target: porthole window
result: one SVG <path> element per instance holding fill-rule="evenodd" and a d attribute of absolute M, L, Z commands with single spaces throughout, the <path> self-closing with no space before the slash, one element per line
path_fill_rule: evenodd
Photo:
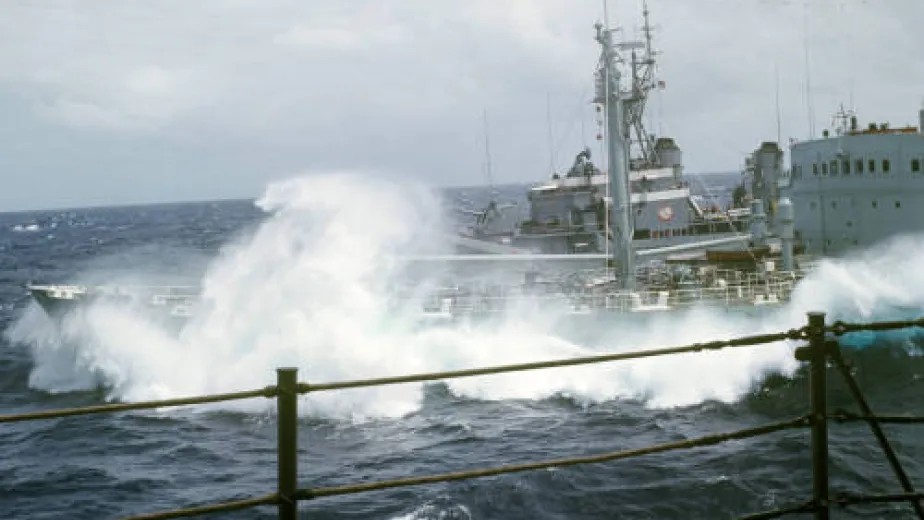
<path fill-rule="evenodd" d="M 895 201 L 894 204 L 895 208 L 897 209 L 901 207 L 901 202 L 899 201 Z"/>
<path fill-rule="evenodd" d="M 878 202 L 874 200 L 873 199 L 872 203 L 871 203 L 873 208 L 877 208 L 878 206 Z"/>

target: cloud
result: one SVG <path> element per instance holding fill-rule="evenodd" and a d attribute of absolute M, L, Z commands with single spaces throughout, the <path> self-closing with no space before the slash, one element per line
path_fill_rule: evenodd
<path fill-rule="evenodd" d="M 351 106 L 367 105 L 353 112 L 383 109 L 382 116 L 440 117 L 442 108 L 481 99 L 481 104 L 489 103 L 492 85 L 503 94 L 513 69 L 547 69 L 572 57 L 576 42 L 555 33 L 549 25 L 560 2 L 541 7 L 531 2 L 494 2 L 479 0 L 453 12 L 429 2 L 350 2 L 348 10 L 330 2 L 303 4 L 276 2 L 275 7 L 224 9 L 221 3 L 208 0 L 189 10 L 176 3 L 151 4 L 126 1 L 110 13 L 115 4 L 96 4 L 55 8 L 17 4 L 22 23 L 11 33 L 5 61 L 18 61 L 20 66 L 6 69 L 5 79 L 41 91 L 40 112 L 68 124 L 109 124 L 118 129 L 123 123 L 150 122 L 152 127 L 181 119 L 213 99 L 220 127 L 227 126 L 227 116 L 240 116 L 243 123 L 257 117 L 267 123 L 273 114 L 300 113 L 302 107 L 316 117 L 339 109 L 349 116 Z M 292 104 L 289 111 L 277 111 L 280 99 Z"/>
<path fill-rule="evenodd" d="M 141 66 L 125 71 L 119 76 L 105 80 L 109 88 L 95 88 L 73 89 L 63 88 L 58 84 L 43 86 L 48 100 L 37 102 L 35 107 L 38 114 L 61 123 L 75 127 L 103 128 L 118 131 L 133 131 L 159 129 L 207 104 L 207 81 L 194 77 L 194 73 L 178 70 L 169 70 L 155 66 Z"/>
<path fill-rule="evenodd" d="M 378 29 L 369 33 L 364 33 L 348 27 L 328 27 L 299 24 L 273 38 L 273 42 L 280 45 L 286 45 L 309 50 L 328 52 L 373 52 L 382 45 L 399 44 L 407 41 L 409 36 L 402 26 L 394 25 Z"/>
<path fill-rule="evenodd" d="M 304 170 L 369 167 L 438 184 L 484 183 L 482 112 L 488 111 L 495 181 L 501 182 L 541 181 L 549 172 L 548 122 L 551 122 L 556 165 L 563 168 L 597 131 L 589 101 L 597 52 L 592 25 L 602 17 L 599 0 L 475 0 L 459 2 L 412 0 L 294 1 L 201 0 L 197 2 L 113 0 L 77 4 L 61 1 L 8 3 L 0 24 L 0 105 L 16 107 L 17 123 L 0 121 L 0 131 L 33 132 L 21 139 L 85 142 L 90 149 L 65 161 L 70 176 L 80 176 L 87 187 L 116 169 L 127 173 L 92 196 L 126 202 L 138 193 L 134 180 L 158 177 L 164 184 L 145 184 L 149 198 L 175 196 L 178 184 L 189 198 L 234 194 L 254 196 L 266 180 Z M 662 52 L 659 73 L 668 88 L 653 98 L 649 112 L 650 130 L 674 136 L 684 151 L 687 171 L 733 171 L 762 140 L 776 139 L 776 77 L 779 83 L 782 139 L 805 136 L 809 121 L 805 99 L 805 48 L 809 51 L 815 127 L 819 133 L 840 102 L 855 101 L 862 119 L 914 122 L 924 83 L 924 68 L 915 66 L 924 37 L 914 23 L 924 17 L 924 2 L 913 0 L 854 1 L 650 0 L 657 48 Z M 0 172 L 15 165 L 52 184 L 66 174 L 33 154 L 32 147 L 0 144 Z M 609 20 L 628 37 L 639 35 L 640 2 L 610 2 Z M 38 194 L 23 180 L 16 204 Z M 130 147 L 136 160 L 111 157 L 112 149 Z M 171 172 L 153 168 L 166 156 L 172 161 Z M 0 199 L 0 208 L 8 207 L 12 199 Z"/>

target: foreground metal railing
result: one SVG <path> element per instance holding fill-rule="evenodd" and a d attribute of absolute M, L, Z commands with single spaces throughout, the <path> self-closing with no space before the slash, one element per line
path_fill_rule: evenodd
<path fill-rule="evenodd" d="M 682 449 L 719 444 L 726 441 L 749 438 L 795 428 L 810 428 L 813 476 L 813 491 L 811 499 L 785 507 L 744 517 L 748 519 L 769 519 L 797 513 L 814 513 L 815 519 L 828 519 L 833 505 L 844 507 L 857 504 L 883 502 L 908 502 L 919 518 L 924 519 L 924 511 L 921 504 L 924 494 L 916 491 L 881 428 L 882 423 L 915 424 L 924 423 L 924 417 L 896 416 L 878 416 L 874 414 L 853 377 L 835 338 L 849 332 L 864 331 L 881 331 L 924 326 L 924 319 L 854 324 L 838 322 L 826 327 L 824 313 L 809 313 L 807 326 L 778 333 L 757 335 L 667 348 L 483 368 L 321 384 L 298 383 L 295 368 L 277 368 L 277 384 L 261 389 L 231 393 L 133 403 L 121 403 L 80 408 L 0 415 L 0 424 L 97 413 L 137 410 L 218 402 L 259 397 L 276 398 L 278 435 L 277 444 L 278 485 L 276 492 L 247 499 L 131 517 L 136 520 L 178 518 L 244 509 L 262 505 L 276 505 L 280 520 L 296 519 L 298 501 L 401 487 L 436 483 L 541 469 L 612 461 Z M 299 394 L 404 383 L 418 382 L 637 359 L 692 352 L 754 346 L 785 340 L 807 340 L 808 344 L 795 350 L 796 359 L 810 364 L 810 413 L 788 420 L 740 430 L 642 448 L 578 457 L 556 459 L 459 472 L 319 488 L 299 488 L 297 474 L 297 399 Z M 828 422 L 831 418 L 840 421 L 864 421 L 868 423 L 902 489 L 901 493 L 878 495 L 830 494 L 828 467 Z M 827 407 L 827 364 L 830 359 L 842 375 L 860 410 L 859 414 L 841 410 L 829 413 Z"/>

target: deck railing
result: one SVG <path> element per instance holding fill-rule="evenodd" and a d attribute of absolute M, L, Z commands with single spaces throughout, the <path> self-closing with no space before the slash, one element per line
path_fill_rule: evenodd
<path fill-rule="evenodd" d="M 662 290 L 622 291 L 603 286 L 592 286 L 585 288 L 576 288 L 569 293 L 555 292 L 520 294 L 494 294 L 490 292 L 441 295 L 429 298 L 425 306 L 427 310 L 451 313 L 458 316 L 502 313 L 516 307 L 517 302 L 553 309 L 563 307 L 575 310 L 595 310 L 621 312 L 635 311 L 641 305 L 663 304 L 664 309 L 683 309 L 706 305 L 714 307 L 741 307 L 783 303 L 789 301 L 798 281 L 794 273 L 780 273 L 760 277 L 752 275 L 706 286 L 667 288 Z"/>
<path fill-rule="evenodd" d="M 133 403 L 120 403 L 70 409 L 50 410 L 0 416 L 0 424 L 70 416 L 221 402 L 259 397 L 276 399 L 278 438 L 277 454 L 278 482 L 276 491 L 247 499 L 131 517 L 135 520 L 177 518 L 244 509 L 264 505 L 276 505 L 279 520 L 296 519 L 298 502 L 332 496 L 451 481 L 556 467 L 605 462 L 670 451 L 717 444 L 730 440 L 749 438 L 795 428 L 810 429 L 812 466 L 812 496 L 788 506 L 743 517 L 747 519 L 769 519 L 797 513 L 813 513 L 816 519 L 828 519 L 834 506 L 845 507 L 856 504 L 880 502 L 908 502 L 918 517 L 924 520 L 923 493 L 916 492 L 881 427 L 883 423 L 924 424 L 924 417 L 876 415 L 869 406 L 841 353 L 837 337 L 855 331 L 881 331 L 924 326 L 924 319 L 851 324 L 839 322 L 826 326 L 824 313 L 809 313 L 807 326 L 786 331 L 666 348 L 482 368 L 320 384 L 298 383 L 295 368 L 277 368 L 277 385 L 248 391 Z M 318 488 L 299 488 L 298 483 L 297 442 L 297 398 L 301 394 L 404 383 L 433 381 L 465 377 L 601 363 L 722 349 L 750 347 L 785 340 L 808 342 L 795 350 L 796 359 L 810 364 L 810 410 L 804 415 L 755 427 L 642 448 L 577 457 L 555 459 L 450 473 Z M 868 423 L 901 487 L 901 492 L 882 495 L 832 494 L 829 482 L 828 423 L 831 419 L 839 421 L 863 421 Z M 858 406 L 859 413 L 841 411 L 829 412 L 827 404 L 827 365 L 830 360 L 844 379 Z"/>

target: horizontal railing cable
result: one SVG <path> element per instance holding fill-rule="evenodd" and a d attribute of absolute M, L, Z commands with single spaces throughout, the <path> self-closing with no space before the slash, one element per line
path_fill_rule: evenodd
<path fill-rule="evenodd" d="M 0 423 L 6 423 L 35 420 L 39 420 L 100 413 L 110 413 L 124 411 L 160 408 L 199 404 L 204 404 L 246 399 L 259 397 L 270 398 L 275 397 L 277 390 L 275 386 L 268 386 L 262 389 L 218 394 L 129 403 L 120 403 L 63 409 L 56 409 L 16 414 L 0 415 Z"/>
<path fill-rule="evenodd" d="M 123 518 L 123 520 L 159 520 L 197 516 L 215 513 L 241 510 L 264 505 L 276 505 L 279 501 L 279 496 L 276 492 L 262 496 L 239 500 L 208 505 L 159 512 Z"/>
<path fill-rule="evenodd" d="M 733 339 L 691 344 L 683 346 L 619 353 L 536 362 L 504 365 L 491 367 L 387 377 L 328 383 L 299 383 L 299 392 L 303 393 L 429 381 L 453 378 L 478 376 L 532 370 L 573 366 L 647 358 L 667 355 L 697 352 L 735 347 L 752 346 L 785 340 L 797 340 L 805 338 L 805 328 L 778 333 L 747 336 Z"/>
<path fill-rule="evenodd" d="M 920 319 L 895 321 L 884 321 L 861 323 L 849 323 L 841 321 L 835 321 L 832 325 L 825 327 L 825 331 L 833 333 L 838 336 L 851 332 L 868 331 L 880 331 L 893 330 L 916 327 L 924 327 L 924 318 L 918 318 Z"/>
<path fill-rule="evenodd" d="M 807 427 L 809 423 L 809 416 L 802 416 L 795 419 L 727 433 L 715 434 L 687 440 L 615 452 L 519 464 L 433 475 L 337 486 L 313 489 L 300 489 L 293 498 L 301 500 L 379 490 L 460 480 L 534 470 L 605 462 L 670 451 L 714 445 L 731 440 L 737 440 L 764 435 L 788 429 Z"/>

